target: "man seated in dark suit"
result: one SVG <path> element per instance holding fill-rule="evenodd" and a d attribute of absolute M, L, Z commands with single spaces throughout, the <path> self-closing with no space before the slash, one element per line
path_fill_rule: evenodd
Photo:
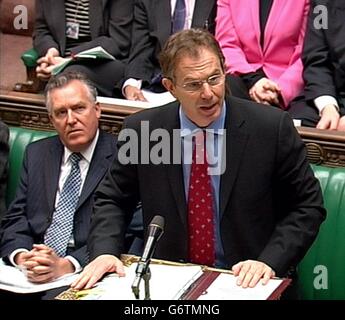
<path fill-rule="evenodd" d="M 211 34 L 202 30 L 190 29 L 173 34 L 162 51 L 160 59 L 163 73 L 163 84 L 177 100 L 167 105 L 134 114 L 126 119 L 118 141 L 119 155 L 96 190 L 95 213 L 92 220 L 89 239 L 90 263 L 72 285 L 75 288 L 89 288 L 107 272 L 115 272 L 124 276 L 124 267 L 119 259 L 123 245 L 123 230 L 128 218 L 128 209 L 140 199 L 142 203 L 144 227 L 146 231 L 153 216 L 158 214 L 165 218 L 165 232 L 156 246 L 155 258 L 227 268 L 231 268 L 238 277 L 237 284 L 246 287 L 254 287 L 261 279 L 265 285 L 272 276 L 288 276 L 305 254 L 318 233 L 319 226 L 325 217 L 321 189 L 307 160 L 305 147 L 288 114 L 274 107 L 259 107 L 257 103 L 226 95 L 224 57 L 217 42 Z M 131 157 L 127 155 L 129 146 L 133 147 Z"/>
<path fill-rule="evenodd" d="M 85 73 L 96 86 L 100 96 L 112 96 L 117 94 L 114 90 L 114 82 L 118 82 L 123 78 L 125 66 L 124 62 L 128 57 L 130 47 L 133 12 L 133 0 L 36 0 L 35 25 L 33 37 L 33 44 L 40 58 L 37 62 L 36 72 L 38 77 L 44 80 L 49 79 L 55 66 L 65 62 L 67 58 L 89 49 L 100 46 L 113 56 L 116 60 L 96 59 L 76 60 L 62 72 L 76 71 Z"/>
<path fill-rule="evenodd" d="M 159 54 L 169 36 L 180 29 L 195 27 L 206 28 L 213 33 L 215 32 L 216 0 L 196 0 L 192 1 L 188 0 L 139 0 L 135 1 L 132 34 L 132 44 L 128 62 L 125 73 L 125 81 L 122 88 L 124 96 L 130 100 L 135 100 L 146 101 L 141 89 L 146 89 L 155 92 L 162 92 L 166 91 L 161 82 L 161 71 L 158 59 Z M 174 24 L 174 19 L 183 19 L 182 23 L 178 21 Z M 182 11 L 182 15 L 177 13 Z"/>
<path fill-rule="evenodd" d="M 8 141 L 9 135 L 9 131 L 7 126 L 1 121 L 0 122 L 0 223 L 6 211 L 5 199 L 7 176 L 8 157 L 9 149 Z"/>
<path fill-rule="evenodd" d="M 32 143 L 26 148 L 20 182 L 15 198 L 2 222 L 1 257 L 9 263 L 26 269 L 28 279 L 33 282 L 40 283 L 48 282 L 64 274 L 79 271 L 88 261 L 88 255 L 86 247 L 86 241 L 89 231 L 90 219 L 93 203 L 93 195 L 94 191 L 106 172 L 116 153 L 116 137 L 97 129 L 101 112 L 100 106 L 96 101 L 96 88 L 80 73 L 68 73 L 51 79 L 46 88 L 46 104 L 50 118 L 56 130 L 59 135 Z"/>
<path fill-rule="evenodd" d="M 341 131 L 345 131 L 345 53 L 344 48 L 345 26 L 344 22 L 345 2 L 342 0 L 313 0 L 312 2 L 302 57 L 304 68 L 303 76 L 305 83 L 305 87 L 304 94 L 297 100 L 292 103 L 289 111 L 293 118 L 301 120 L 302 125 L 314 127 L 321 129 L 328 129 Z"/>

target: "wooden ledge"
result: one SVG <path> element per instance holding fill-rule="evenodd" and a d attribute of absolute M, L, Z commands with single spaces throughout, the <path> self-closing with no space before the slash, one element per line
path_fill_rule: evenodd
<path fill-rule="evenodd" d="M 44 99 L 42 95 L 9 91 L 0 91 L 0 118 L 9 125 L 18 126 L 42 130 L 53 130 L 44 103 Z M 308 157 L 311 163 L 333 167 L 345 167 L 345 133 L 334 131 L 303 127 L 298 127 L 297 129 L 307 147 Z M 101 103 L 102 113 L 99 126 L 106 131 L 117 135 L 121 129 L 124 118 L 129 115 L 142 110 L 141 108 Z"/>

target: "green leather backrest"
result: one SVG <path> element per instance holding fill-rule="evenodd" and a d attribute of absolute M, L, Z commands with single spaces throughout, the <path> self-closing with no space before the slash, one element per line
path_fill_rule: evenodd
<path fill-rule="evenodd" d="M 333 168 L 313 165 L 313 169 L 316 176 L 320 182 L 324 197 L 324 203 L 327 210 L 327 217 L 321 226 L 320 231 L 313 245 L 298 267 L 299 281 L 302 299 L 345 299 L 345 168 Z"/>
<path fill-rule="evenodd" d="M 56 132 L 52 131 L 41 131 L 29 129 L 18 127 L 10 127 L 10 136 L 9 143 L 10 147 L 9 160 L 9 177 L 8 182 L 6 199 L 8 204 L 13 200 L 17 186 L 19 182 L 20 175 L 24 153 L 25 149 L 28 144 L 32 142 L 49 136 L 56 135 Z"/>

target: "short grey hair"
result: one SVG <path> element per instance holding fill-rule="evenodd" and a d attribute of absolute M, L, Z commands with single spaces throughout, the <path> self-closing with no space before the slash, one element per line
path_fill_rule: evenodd
<path fill-rule="evenodd" d="M 57 76 L 51 77 L 45 88 L 45 92 L 44 93 L 45 97 L 45 101 L 46 107 L 49 113 L 51 113 L 51 107 L 50 94 L 54 89 L 61 88 L 65 86 L 71 82 L 75 80 L 79 81 L 84 84 L 87 89 L 89 97 L 91 102 L 96 102 L 97 94 L 97 90 L 93 83 L 87 78 L 85 74 L 78 72 L 65 72 L 67 73 L 58 74 Z"/>

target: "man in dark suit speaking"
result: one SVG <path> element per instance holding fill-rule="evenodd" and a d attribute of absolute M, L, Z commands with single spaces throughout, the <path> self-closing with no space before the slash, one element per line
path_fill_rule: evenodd
<path fill-rule="evenodd" d="M 189 29 L 177 33 L 170 38 L 162 51 L 160 59 L 163 73 L 163 84 L 178 101 L 167 105 L 137 113 L 127 118 L 119 138 L 119 157 L 113 164 L 96 191 L 95 211 L 92 218 L 89 245 L 91 262 L 72 285 L 76 288 L 90 287 L 107 272 L 124 273 L 123 265 L 119 258 L 123 244 L 123 231 L 128 219 L 128 209 L 140 199 L 142 203 L 145 230 L 155 214 L 165 218 L 165 231 L 157 245 L 155 253 L 156 258 L 200 264 L 233 269 L 238 285 L 254 287 L 261 279 L 265 284 L 274 275 L 285 276 L 298 264 L 312 243 L 325 216 L 320 186 L 313 173 L 307 160 L 305 148 L 287 113 L 269 106 L 258 107 L 257 103 L 236 98 L 226 95 L 224 57 L 218 44 L 211 34 L 202 30 Z"/>
<path fill-rule="evenodd" d="M 68 73 L 51 79 L 46 88 L 46 103 L 50 118 L 56 130 L 59 135 L 32 143 L 26 149 L 20 182 L 15 198 L 2 222 L 1 257 L 9 263 L 26 269 L 29 280 L 36 283 L 48 282 L 64 274 L 79 271 L 88 261 L 86 242 L 89 231 L 94 191 L 106 172 L 116 153 L 116 138 L 112 135 L 98 129 L 98 122 L 101 112 L 100 107 L 96 100 L 96 89 L 84 76 L 78 73 Z"/>

